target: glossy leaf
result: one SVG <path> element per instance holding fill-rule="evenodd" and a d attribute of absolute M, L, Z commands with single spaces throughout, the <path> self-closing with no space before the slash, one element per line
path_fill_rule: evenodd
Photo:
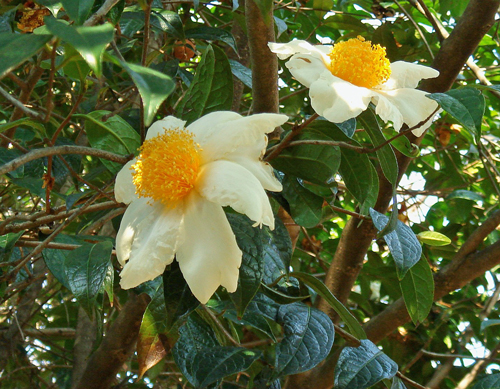
<path fill-rule="evenodd" d="M 398 276 L 400 280 L 404 278 L 407 271 L 419 261 L 422 253 L 422 248 L 416 236 L 410 227 L 398 220 L 394 231 L 390 232 L 383 236 L 390 250 L 396 264 L 398 271 Z M 382 231 L 388 223 L 389 219 L 388 217 L 370 208 L 370 213 L 373 222 L 378 231 Z"/>
<path fill-rule="evenodd" d="M 243 253 L 242 262 L 239 271 L 238 286 L 236 291 L 229 296 L 237 309 L 238 317 L 242 317 L 246 308 L 259 289 L 264 273 L 263 246 L 262 237 L 262 229 L 253 226 L 254 223 L 246 216 L 239 214 L 227 214 L 228 220 L 235 235 L 237 243 Z"/>
<path fill-rule="evenodd" d="M 448 245 L 452 242 L 451 241 L 447 236 L 437 232 L 431 231 L 424 231 L 417 234 L 417 239 L 418 237 L 419 241 L 430 246 L 444 246 Z"/>
<path fill-rule="evenodd" d="M 65 42 L 71 45 L 76 49 L 99 78 L 102 73 L 102 60 L 105 48 L 112 41 L 114 34 L 114 27 L 109 22 L 98 26 L 87 27 L 83 26 L 77 27 L 69 25 L 63 21 L 52 18 L 45 18 L 46 24 L 49 31 Z"/>
<path fill-rule="evenodd" d="M 500 389 L 500 374 L 498 373 L 496 374 L 491 374 L 484 377 L 480 379 L 476 382 L 472 388 L 473 389 Z"/>
<path fill-rule="evenodd" d="M 403 382 L 397 377 L 393 377 L 391 387 L 390 389 L 407 389 Z"/>
<path fill-rule="evenodd" d="M 145 125 L 148 126 L 152 123 L 160 106 L 173 91 L 175 87 L 174 81 L 168 76 L 153 69 L 133 64 L 128 63 L 126 64 L 122 64 L 129 74 L 140 93 L 144 109 L 144 117 Z"/>
<path fill-rule="evenodd" d="M 263 227 L 263 232 L 261 235 L 263 247 L 264 273 L 262 281 L 267 284 L 273 283 L 276 279 L 283 275 L 288 273 L 289 268 L 292 255 L 292 244 L 289 233 L 283 223 L 279 218 L 275 218 L 275 228 L 272 232 L 268 227 Z"/>
<path fill-rule="evenodd" d="M 484 200 L 483 196 L 482 196 L 478 193 L 472 191 L 460 189 L 456 190 L 455 190 L 449 194 L 446 198 L 447 200 L 456 199 L 463 199 L 473 201 L 475 202 Z"/>
<path fill-rule="evenodd" d="M 308 228 L 316 226 L 321 221 L 322 211 L 323 199 L 302 186 L 297 178 L 286 176 L 283 180 L 283 195 L 289 203 L 292 219 L 298 224 Z"/>
<path fill-rule="evenodd" d="M 240 80 L 245 85 L 250 88 L 252 88 L 252 74 L 251 70 L 237 61 L 230 59 L 229 60 L 229 64 L 230 62 L 232 74 Z"/>
<path fill-rule="evenodd" d="M 485 110 L 485 99 L 481 92 L 475 88 L 469 87 L 451 90 L 445 93 L 435 93 L 428 95 L 428 97 L 438 102 L 442 108 L 457 120 L 476 137 L 479 137 L 481 133 L 482 118 Z"/>
<path fill-rule="evenodd" d="M 329 353 L 333 343 L 335 331 L 331 320 L 325 313 L 301 303 L 294 303 L 287 305 L 281 306 L 278 312 L 277 322 L 283 326 L 284 330 L 284 335 L 283 340 L 276 346 L 276 357 L 274 377 L 292 374 L 297 374 L 311 369 L 324 360 Z"/>
<path fill-rule="evenodd" d="M 186 30 L 185 33 L 186 38 L 195 39 L 201 39 L 209 41 L 219 41 L 223 42 L 227 44 L 237 53 L 236 43 L 232 34 L 225 30 L 219 28 L 211 27 L 198 27 L 192 29 Z"/>
<path fill-rule="evenodd" d="M 77 300 L 90 316 L 92 316 L 93 307 L 98 294 L 102 291 L 104 282 L 107 274 L 113 245 L 109 242 L 101 242 L 96 244 L 86 244 L 72 251 L 64 260 L 64 269 L 67 279 L 69 287 Z"/>
<path fill-rule="evenodd" d="M 392 378 L 396 373 L 398 369 L 398 365 L 386 355 L 374 344 L 370 340 L 362 339 L 360 347 L 345 347 L 341 353 L 334 372 L 335 378 L 335 388 L 340 389 L 363 389 L 368 388 L 382 380 Z"/>
<path fill-rule="evenodd" d="M 51 35 L 20 34 L 6 33 L 0 33 L 0 47 L 2 48 L 0 52 L 0 77 L 11 71 L 13 69 L 21 64 L 26 60 L 37 53 L 52 37 Z"/>
<path fill-rule="evenodd" d="M 500 320 L 498 319 L 491 319 L 489 320 L 485 320 L 481 322 L 481 331 L 483 331 L 488 328 L 492 326 L 495 326 L 500 325 Z"/>
<path fill-rule="evenodd" d="M 349 329 L 350 333 L 359 339 L 366 339 L 366 335 L 362 327 L 356 319 L 351 313 L 332 293 L 321 280 L 307 273 L 299 272 L 292 272 L 290 275 L 300 280 L 316 291 L 323 299 L 325 299 L 334 310 Z"/>
<path fill-rule="evenodd" d="M 404 300 L 409 314 L 414 324 L 417 325 L 423 322 L 430 312 L 434 299 L 434 281 L 432 272 L 428 263 L 424 256 L 413 267 L 409 269 L 404 278 L 400 281 L 400 285 Z"/>
<path fill-rule="evenodd" d="M 4 235 L 0 236 L 0 263 L 9 261 L 11 255 L 16 243 L 23 234 L 24 230 L 16 233 L 8 233 Z"/>
<path fill-rule="evenodd" d="M 81 25 L 85 21 L 89 14 L 91 10 L 95 0 L 61 0 L 64 9 L 68 15 L 77 25 Z"/>
<path fill-rule="evenodd" d="M 227 58 L 223 51 L 216 46 L 208 46 L 197 68 L 195 76 L 185 96 L 179 105 L 178 111 L 183 119 L 187 120 L 188 124 L 204 115 L 215 111 L 230 110 L 232 102 L 232 76 L 231 67 Z"/>

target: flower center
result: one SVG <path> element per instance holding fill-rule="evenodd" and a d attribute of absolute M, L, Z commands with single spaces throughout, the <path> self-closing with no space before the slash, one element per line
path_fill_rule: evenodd
<path fill-rule="evenodd" d="M 370 41 L 366 41 L 363 37 L 359 36 L 355 38 L 335 44 L 329 56 L 331 60 L 330 66 L 330 70 L 333 75 L 360 87 L 373 88 L 383 83 L 388 80 L 391 74 L 390 63 L 386 56 L 386 49 L 379 45 L 373 45 Z"/>
<path fill-rule="evenodd" d="M 140 150 L 140 154 L 136 163 L 132 165 L 133 173 L 133 182 L 136 187 L 136 194 L 140 197 L 148 197 L 166 204 L 175 206 L 175 202 L 185 197 L 193 188 L 200 169 L 199 145 L 194 140 L 194 135 L 185 129 L 169 129 L 165 133 L 145 141 Z"/>

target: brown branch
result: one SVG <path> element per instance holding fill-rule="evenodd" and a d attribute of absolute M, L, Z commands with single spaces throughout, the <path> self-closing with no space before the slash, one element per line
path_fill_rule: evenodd
<path fill-rule="evenodd" d="M 111 8 L 119 2 L 119 0 L 106 0 L 102 5 L 90 18 L 85 21 L 84 26 L 91 26 L 96 24 L 100 22 L 111 9 Z"/>

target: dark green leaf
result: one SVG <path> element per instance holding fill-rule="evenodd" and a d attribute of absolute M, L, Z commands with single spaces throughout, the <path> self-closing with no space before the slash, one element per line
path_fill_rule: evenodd
<path fill-rule="evenodd" d="M 281 306 L 278 312 L 277 322 L 284 327 L 284 339 L 276 346 L 276 357 L 274 377 L 300 373 L 311 369 L 324 360 L 329 353 L 333 343 L 335 331 L 331 320 L 325 313 L 301 303 L 295 303 L 287 305 Z"/>
<path fill-rule="evenodd" d="M 167 10 L 159 9 L 152 9 L 152 25 L 156 27 L 162 31 L 166 32 L 176 38 L 181 39 L 185 39 L 183 27 L 183 23 L 180 17 L 177 12 Z M 140 12 L 139 14 L 139 18 L 144 19 L 144 13 Z"/>
<path fill-rule="evenodd" d="M 54 16 L 57 16 L 58 12 L 62 8 L 62 4 L 61 0 L 37 0 L 36 2 L 46 7 L 51 11 Z"/>
<path fill-rule="evenodd" d="M 360 347 L 345 347 L 341 353 L 335 369 L 335 388 L 340 389 L 363 389 L 368 388 L 382 380 L 392 378 L 396 373 L 398 369 L 397 364 L 388 357 L 374 344 L 370 340 L 362 339 Z"/>
<path fill-rule="evenodd" d="M 21 231 L 17 233 L 10 233 L 0 236 L 0 262 L 5 262 L 9 261 L 11 255 L 16 243 L 25 231 Z"/>
<path fill-rule="evenodd" d="M 29 118 L 23 118 L 18 120 L 7 123 L 0 125 L 0 133 L 1 133 L 8 130 L 8 129 L 20 126 L 28 126 L 36 130 L 41 134 L 39 135 L 45 136 L 46 134 L 44 125 L 40 123 L 36 122 Z"/>
<path fill-rule="evenodd" d="M 288 273 L 292 254 L 292 243 L 288 232 L 282 221 L 278 218 L 275 219 L 275 230 L 271 231 L 268 227 L 263 227 L 263 232 L 261 235 L 263 244 L 264 270 L 263 282 L 267 284 L 271 284 L 278 278 L 283 275 Z"/>
<path fill-rule="evenodd" d="M 71 251 L 62 250 L 58 249 L 44 249 L 42 253 L 45 262 L 48 268 L 53 275 L 62 285 L 68 289 L 70 288 L 65 270 L 64 264 L 67 256 L 71 255 Z M 60 234 L 55 238 L 55 242 L 59 243 L 72 244 L 81 244 L 81 242 L 74 238 L 68 235 Z"/>
<path fill-rule="evenodd" d="M 162 103 L 173 91 L 176 85 L 170 77 L 153 69 L 148 68 L 138 65 L 127 63 L 129 64 L 122 64 L 129 74 L 137 87 L 141 96 L 144 107 L 144 117 L 145 125 L 149 126 L 153 120 L 157 111 Z"/>
<path fill-rule="evenodd" d="M 264 334 L 275 342 L 276 342 L 276 338 L 267 320 L 256 310 L 250 305 L 245 311 L 245 313 L 242 318 L 237 318 L 236 310 L 232 309 L 224 309 L 223 317 L 239 325 L 246 326 L 250 326 Z"/>
<path fill-rule="evenodd" d="M 46 24 L 49 31 L 71 46 L 78 51 L 99 78 L 102 72 L 102 59 L 106 46 L 112 41 L 114 33 L 114 27 L 109 22 L 98 26 L 85 27 L 83 26 L 77 27 L 71 26 L 64 22 L 53 18 L 45 18 Z"/>
<path fill-rule="evenodd" d="M 302 301 L 303 300 L 310 297 L 310 295 L 300 296 L 290 296 L 274 289 L 266 285 L 267 284 L 261 283 L 261 291 L 268 297 L 279 304 L 289 304 Z"/>
<path fill-rule="evenodd" d="M 500 389 L 500 374 L 496 373 L 498 374 L 492 374 L 482 378 L 478 380 L 472 388 L 473 389 Z"/>
<path fill-rule="evenodd" d="M 77 115 L 86 119 L 85 127 L 88 139 L 91 146 L 98 149 L 112 152 L 118 154 L 126 155 L 135 154 L 140 145 L 140 136 L 127 122 L 118 115 L 111 116 L 106 122 L 102 122 L 102 117 L 109 114 L 109 111 L 100 110 L 92 112 L 87 115 Z M 117 172 L 122 168 L 121 164 L 102 159 L 103 164 L 113 173 Z"/>
<path fill-rule="evenodd" d="M 491 326 L 495 326 L 500 325 L 500 320 L 498 319 L 492 319 L 490 320 L 484 320 L 481 324 L 481 332 L 485 330 L 487 328 Z"/>
<path fill-rule="evenodd" d="M 230 59 L 229 60 L 229 64 L 230 62 L 232 74 L 236 77 L 247 86 L 247 87 L 252 88 L 252 74 L 251 70 L 237 61 Z"/>
<path fill-rule="evenodd" d="M 365 339 L 366 335 L 363 329 L 359 323 L 346 307 L 336 298 L 323 282 L 312 275 L 301 272 L 292 272 L 290 275 L 302 281 L 318 293 L 337 313 L 345 324 L 349 329 L 350 333 L 359 339 Z"/>
<path fill-rule="evenodd" d="M 447 200 L 454 199 L 461 199 L 470 200 L 475 202 L 484 200 L 483 196 L 482 196 L 478 193 L 467 190 L 465 190 L 457 189 L 450 193 L 446 198 Z"/>
<path fill-rule="evenodd" d="M 405 303 L 409 314 L 414 324 L 417 325 L 425 320 L 431 309 L 434 298 L 434 281 L 431 269 L 425 257 L 422 257 L 413 267 L 409 269 L 404 278 L 400 281 L 400 285 Z"/>
<path fill-rule="evenodd" d="M 322 212 L 323 198 L 319 197 L 302 186 L 297 178 L 286 176 L 283 180 L 283 195 L 289 204 L 292 218 L 298 224 L 307 228 L 315 227 L 321 220 Z"/>
<path fill-rule="evenodd" d="M 185 33 L 186 38 L 195 39 L 201 39 L 209 41 L 214 41 L 218 40 L 223 42 L 227 44 L 237 53 L 236 43 L 232 34 L 225 30 L 219 28 L 211 27 L 197 27 L 197 28 L 186 30 Z"/>
<path fill-rule="evenodd" d="M 174 261 L 167 270 L 163 273 L 164 299 L 165 306 L 168 314 L 166 320 L 166 329 L 169 330 L 178 320 L 183 318 L 199 306 L 199 302 L 192 293 L 183 276 L 177 261 Z"/>
<path fill-rule="evenodd" d="M 326 145 L 318 145 L 302 144 L 284 149 L 278 156 L 271 161 L 273 167 L 283 172 L 303 179 L 316 184 L 326 186 L 331 186 L 335 181 L 335 175 L 339 168 L 341 161 L 341 154 L 338 146 Z M 319 131 L 313 129 L 307 128 L 298 136 L 293 141 L 308 140 L 322 140 L 331 141 L 331 138 Z"/>
<path fill-rule="evenodd" d="M 407 389 L 403 382 L 397 377 L 393 377 L 392 382 L 391 388 L 389 389 Z"/>
<path fill-rule="evenodd" d="M 51 39 L 52 35 L 19 34 L 7 33 L 0 33 L 0 47 L 2 48 L 0 52 L 0 77 L 1 77 L 16 67 L 35 54 Z"/>
<path fill-rule="evenodd" d="M 347 137 L 351 138 L 354 136 L 356 129 L 356 118 L 351 118 L 341 123 L 337 123 L 335 124 Z"/>
<path fill-rule="evenodd" d="M 264 273 L 263 246 L 262 238 L 263 230 L 252 226 L 254 223 L 246 216 L 239 214 L 227 214 L 228 220 L 234 233 L 239 247 L 243 253 L 242 262 L 239 270 L 238 287 L 236 291 L 229 296 L 237 309 L 238 317 L 242 317 L 246 308 L 259 289 Z"/>
<path fill-rule="evenodd" d="M 81 25 L 85 21 L 89 14 L 91 10 L 95 0 L 61 0 L 64 9 L 70 18 L 75 21 L 76 25 Z"/>
<path fill-rule="evenodd" d="M 214 111 L 227 110 L 231 109 L 232 99 L 232 78 L 231 67 L 224 51 L 216 46 L 208 46 L 197 68 L 195 76 L 185 96 L 179 105 L 178 109 L 183 119 L 190 123 L 204 115 Z"/>
<path fill-rule="evenodd" d="M 407 271 L 419 261 L 422 253 L 422 248 L 416 236 L 410 227 L 398 220 L 395 230 L 387 234 L 383 237 L 387 244 L 395 261 L 398 272 L 398 276 L 400 280 L 404 278 Z M 370 213 L 373 222 L 378 231 L 382 231 L 388 223 L 389 219 L 388 217 L 370 208 Z"/>
<path fill-rule="evenodd" d="M 457 120 L 477 138 L 480 136 L 482 120 L 485 108 L 485 99 L 481 92 L 475 88 L 469 87 L 451 90 L 445 93 L 435 93 L 428 95 L 428 97 L 438 102 L 442 108 Z"/>
<path fill-rule="evenodd" d="M 106 277 L 109 265 L 113 245 L 109 242 L 102 242 L 95 244 L 86 244 L 74 250 L 66 258 L 64 262 L 64 267 L 69 287 L 77 300 L 90 316 L 97 296 L 102 290 L 104 281 Z"/>

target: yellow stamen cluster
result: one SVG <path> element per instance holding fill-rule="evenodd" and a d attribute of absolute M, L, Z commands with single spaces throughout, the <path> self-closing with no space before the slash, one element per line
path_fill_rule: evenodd
<path fill-rule="evenodd" d="M 32 9 L 26 8 L 23 12 L 21 18 L 17 24 L 18 28 L 24 33 L 31 32 L 35 29 L 43 25 L 44 25 L 44 17 L 51 14 L 48 9 L 41 9 L 36 7 Z"/>
<path fill-rule="evenodd" d="M 184 129 L 172 129 L 151 139 L 145 141 L 140 150 L 140 154 L 136 163 L 132 165 L 133 173 L 133 182 L 136 187 L 136 192 L 139 197 L 149 197 L 170 206 L 175 206 L 175 203 L 185 197 L 193 188 L 200 169 L 199 145 L 194 140 L 194 135 Z"/>
<path fill-rule="evenodd" d="M 390 63 L 386 56 L 386 49 L 379 45 L 373 45 L 370 41 L 366 41 L 363 37 L 359 36 L 355 38 L 335 44 L 329 56 L 331 60 L 330 66 L 330 70 L 333 75 L 360 87 L 372 88 L 382 84 L 389 79 L 391 74 Z"/>

